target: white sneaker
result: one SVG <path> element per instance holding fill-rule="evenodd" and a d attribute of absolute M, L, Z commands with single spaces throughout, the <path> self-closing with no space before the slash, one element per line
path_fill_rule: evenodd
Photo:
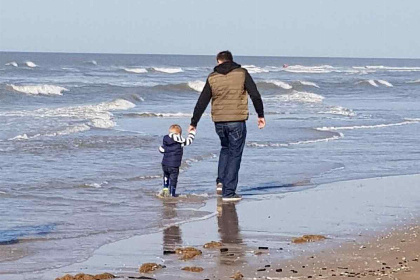
<path fill-rule="evenodd" d="M 216 190 L 216 194 L 218 195 L 222 195 L 223 185 L 222 183 L 217 183 Z"/>
<path fill-rule="evenodd" d="M 241 196 L 237 194 L 233 195 L 235 196 L 227 197 L 223 197 L 222 200 L 224 202 L 234 202 L 242 200 L 242 196 Z"/>

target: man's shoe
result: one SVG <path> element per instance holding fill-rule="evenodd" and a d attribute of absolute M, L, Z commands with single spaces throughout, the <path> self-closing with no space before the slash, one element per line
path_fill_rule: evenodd
<path fill-rule="evenodd" d="M 222 200 L 224 202 L 234 202 L 242 200 L 242 196 L 241 196 L 237 194 L 233 195 L 235 196 L 227 197 L 223 197 Z"/>
<path fill-rule="evenodd" d="M 216 190 L 217 195 L 222 195 L 223 185 L 222 183 L 217 183 Z"/>

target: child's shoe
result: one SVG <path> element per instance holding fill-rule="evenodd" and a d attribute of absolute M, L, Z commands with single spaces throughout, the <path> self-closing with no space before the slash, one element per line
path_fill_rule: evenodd
<path fill-rule="evenodd" d="M 176 194 L 176 189 L 175 188 L 171 188 L 171 193 L 169 194 L 173 197 L 174 197 L 178 196 Z"/>
<path fill-rule="evenodd" d="M 170 193 L 169 188 L 163 188 L 159 194 L 159 196 L 164 197 L 169 197 L 170 195 Z"/>

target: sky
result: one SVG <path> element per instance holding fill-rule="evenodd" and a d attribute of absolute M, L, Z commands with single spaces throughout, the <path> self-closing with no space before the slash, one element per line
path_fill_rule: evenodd
<path fill-rule="evenodd" d="M 343 57 L 369 57 L 420 58 L 420 0 L 291 0 L 287 1 L 281 0 L 0 0 L 0 51 L 76 52 L 85 53 L 200 54 L 214 54 L 221 50 L 229 49 L 236 55 L 278 56 Z"/>

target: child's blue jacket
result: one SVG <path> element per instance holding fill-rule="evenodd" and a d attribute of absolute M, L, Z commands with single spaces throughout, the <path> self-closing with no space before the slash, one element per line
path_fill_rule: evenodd
<path fill-rule="evenodd" d="M 190 145 L 193 141 L 195 137 L 195 130 L 189 133 L 187 140 L 178 134 L 171 134 L 164 136 L 163 141 L 163 145 L 158 149 L 163 155 L 162 165 L 173 167 L 180 167 L 182 161 L 183 153 L 183 147 Z"/>

